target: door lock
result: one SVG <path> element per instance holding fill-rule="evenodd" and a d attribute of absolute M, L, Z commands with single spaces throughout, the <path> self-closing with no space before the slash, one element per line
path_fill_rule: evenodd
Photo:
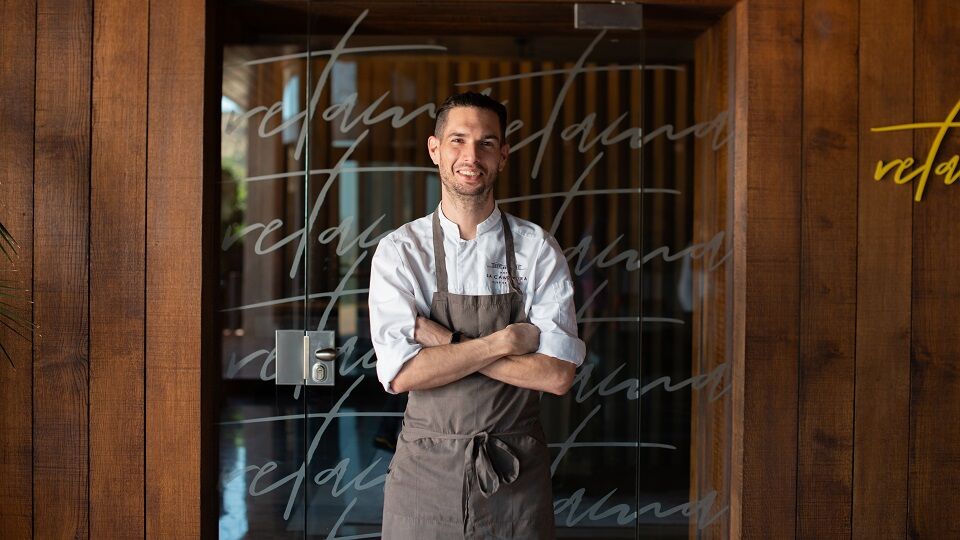
<path fill-rule="evenodd" d="M 312 382 L 319 383 L 325 379 L 327 374 L 326 366 L 319 362 L 315 364 L 314 363 L 311 374 Z"/>
<path fill-rule="evenodd" d="M 334 360 L 337 354 L 336 349 L 332 348 L 326 348 L 324 349 L 317 349 L 315 353 L 315 358 L 318 360 Z"/>
<path fill-rule="evenodd" d="M 334 331 L 276 330 L 276 385 L 300 385 L 331 386 L 335 385 L 335 373 L 334 362 L 338 352 L 334 344 Z"/>

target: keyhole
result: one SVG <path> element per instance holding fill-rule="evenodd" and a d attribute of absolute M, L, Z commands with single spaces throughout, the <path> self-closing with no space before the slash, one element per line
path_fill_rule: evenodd
<path fill-rule="evenodd" d="M 326 377 L 326 366 L 320 363 L 318 363 L 313 366 L 312 372 L 313 371 L 312 375 L 314 382 L 322 382 Z"/>

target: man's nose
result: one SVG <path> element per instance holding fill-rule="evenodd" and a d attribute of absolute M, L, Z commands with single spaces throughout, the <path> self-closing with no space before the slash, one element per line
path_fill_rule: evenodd
<path fill-rule="evenodd" d="M 469 163 L 476 163 L 479 149 L 478 146 L 479 143 L 468 143 L 463 145 L 460 153 L 460 157 L 461 161 Z"/>

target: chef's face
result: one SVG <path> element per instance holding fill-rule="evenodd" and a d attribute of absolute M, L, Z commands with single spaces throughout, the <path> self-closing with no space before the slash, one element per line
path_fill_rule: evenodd
<path fill-rule="evenodd" d="M 493 197 L 492 190 L 498 173 L 505 166 L 510 147 L 500 137 L 501 130 L 497 114 L 490 110 L 467 106 L 448 109 L 441 137 L 429 136 L 428 148 L 432 161 L 438 166 L 444 193 L 460 198 L 485 200 Z"/>

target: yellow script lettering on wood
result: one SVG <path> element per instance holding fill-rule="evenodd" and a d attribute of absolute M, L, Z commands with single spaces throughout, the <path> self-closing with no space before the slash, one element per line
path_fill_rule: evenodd
<path fill-rule="evenodd" d="M 914 201 L 919 202 L 922 198 L 925 187 L 931 171 L 936 175 L 942 176 L 946 185 L 952 185 L 960 176 L 957 170 L 960 156 L 956 155 L 946 161 L 933 165 L 942 143 L 949 129 L 960 126 L 955 120 L 960 110 L 959 100 L 943 122 L 933 122 L 902 124 L 872 128 L 871 132 L 883 132 L 922 129 L 938 129 L 937 134 L 927 154 L 926 159 L 923 164 L 907 172 L 915 163 L 915 159 L 911 157 L 890 160 L 886 163 L 882 160 L 878 160 L 874 174 L 874 180 L 880 181 L 889 173 L 895 169 L 893 180 L 898 185 L 910 182 L 919 176 L 916 186 Z"/>

